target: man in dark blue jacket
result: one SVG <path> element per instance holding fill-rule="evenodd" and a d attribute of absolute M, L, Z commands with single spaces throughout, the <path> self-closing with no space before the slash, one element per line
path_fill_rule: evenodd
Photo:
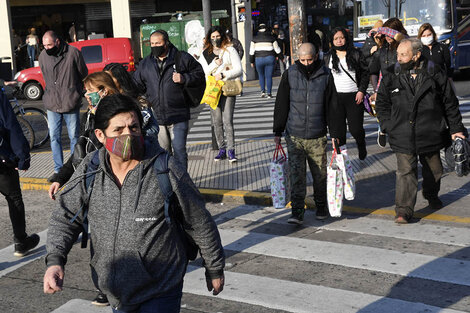
<path fill-rule="evenodd" d="M 150 35 L 151 54 L 142 60 L 138 68 L 134 74 L 134 80 L 146 95 L 147 99 L 151 104 L 159 125 L 160 129 L 158 137 L 160 145 L 169 152 L 173 151 L 175 157 L 181 164 L 187 170 L 187 159 L 186 143 L 188 131 L 190 115 L 190 109 L 188 101 L 183 91 L 184 87 L 193 87 L 200 86 L 201 82 L 205 83 L 205 76 L 202 67 L 192 56 L 185 52 L 179 51 L 169 40 L 168 34 L 163 30 L 157 30 Z"/>
<path fill-rule="evenodd" d="M 37 246 L 39 242 L 39 237 L 36 233 L 29 236 L 25 233 L 25 213 L 19 181 L 19 177 L 18 170 L 27 170 L 30 165 L 29 145 L 25 137 L 8 100 L 1 89 L 0 92 L 0 191 L 5 197 L 8 203 L 10 217 L 13 229 L 15 246 L 14 251 L 15 256 L 22 257 L 30 250 Z"/>

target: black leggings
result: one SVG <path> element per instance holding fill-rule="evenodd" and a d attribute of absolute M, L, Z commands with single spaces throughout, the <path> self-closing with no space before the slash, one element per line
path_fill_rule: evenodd
<path fill-rule="evenodd" d="M 351 134 L 355 139 L 358 146 L 365 145 L 365 132 L 363 127 L 364 115 L 363 103 L 357 105 L 355 101 L 356 92 L 351 93 L 338 93 L 338 100 L 335 112 L 333 117 L 338 123 L 338 130 L 340 146 L 346 144 L 346 133 L 347 129 L 346 122 L 349 127 L 349 130 Z"/>

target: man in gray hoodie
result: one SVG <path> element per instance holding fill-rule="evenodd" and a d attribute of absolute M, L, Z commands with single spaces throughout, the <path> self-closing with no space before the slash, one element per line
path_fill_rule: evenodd
<path fill-rule="evenodd" d="M 145 144 L 141 129 L 142 117 L 138 108 L 131 98 L 119 94 L 103 98 L 95 114 L 95 134 L 103 145 L 99 152 L 99 162 L 87 211 L 94 251 L 90 264 L 97 273 L 98 286 L 108 297 L 114 312 L 145 312 L 151 306 L 153 312 L 179 312 L 182 293 L 183 279 L 188 261 L 183 235 L 175 228 L 169 226 L 165 220 L 164 205 L 165 197 L 160 188 L 153 165 L 156 158 L 162 153 L 166 153 L 156 142 Z M 215 295 L 222 291 L 224 284 L 224 253 L 216 224 L 207 210 L 203 199 L 186 171 L 182 170 L 178 162 L 170 157 L 168 165 L 170 182 L 175 195 L 172 202 L 179 204 L 186 231 L 198 246 L 206 269 L 207 288 Z M 81 232 L 86 213 L 79 210 L 87 196 L 85 184 L 88 165 L 95 154 L 91 153 L 84 159 L 59 196 L 59 206 L 52 215 L 48 231 L 46 263 L 48 267 L 44 277 L 44 293 L 53 293 L 62 290 L 65 265 L 68 253 Z M 79 212 L 75 223 L 69 221 Z"/>

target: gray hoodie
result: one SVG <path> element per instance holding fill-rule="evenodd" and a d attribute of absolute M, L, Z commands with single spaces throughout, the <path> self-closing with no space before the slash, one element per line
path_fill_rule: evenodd
<path fill-rule="evenodd" d="M 109 166 L 108 154 L 103 146 L 99 151 L 100 162 L 99 171 L 96 175 L 89 205 L 88 218 L 94 252 L 90 265 L 97 271 L 99 288 L 108 296 L 111 305 L 122 310 L 133 309 L 143 302 L 156 297 L 182 284 L 188 261 L 182 236 L 174 227 L 170 228 L 164 218 L 164 197 L 160 190 L 152 162 L 162 148 L 146 145 L 146 157 L 133 170 L 129 171 L 120 190 L 116 184 Z M 206 207 L 203 199 L 187 172 L 183 171 L 174 159 L 170 157 L 169 166 L 171 184 L 181 206 L 185 222 L 191 225 L 193 229 L 187 232 L 198 245 L 206 268 L 206 275 L 210 278 L 222 277 L 225 261 L 224 252 L 216 225 Z M 92 154 L 89 154 L 79 166 L 60 195 L 59 206 L 52 214 L 48 231 L 46 266 L 65 265 L 68 253 L 81 233 L 82 213 L 74 224 L 69 221 L 81 206 L 86 196 L 84 175 Z M 140 181 L 140 196 L 138 186 Z"/>

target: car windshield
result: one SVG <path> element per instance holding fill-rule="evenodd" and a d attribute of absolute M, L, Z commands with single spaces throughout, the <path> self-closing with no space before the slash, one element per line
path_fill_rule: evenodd
<path fill-rule="evenodd" d="M 452 24 L 451 11 L 452 9 L 450 0 L 362 0 L 356 0 L 355 6 L 357 17 L 357 30 L 355 33 L 355 38 L 364 38 L 377 20 L 381 19 L 384 21 L 390 17 L 399 16 L 410 36 L 416 36 L 419 28 L 424 23 L 430 23 L 434 28 L 437 33 L 444 33 L 452 30 Z"/>

